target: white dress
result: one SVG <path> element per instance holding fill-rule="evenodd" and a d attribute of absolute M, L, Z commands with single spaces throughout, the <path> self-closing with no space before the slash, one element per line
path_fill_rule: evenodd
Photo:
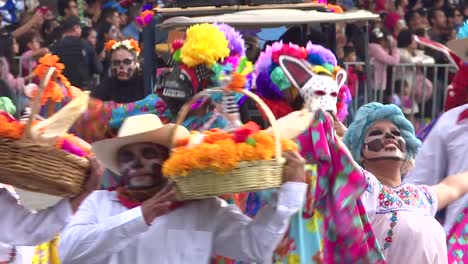
<path fill-rule="evenodd" d="M 376 238 L 384 253 L 387 263 L 392 264 L 406 263 L 417 264 L 442 264 L 447 263 L 447 251 L 445 233 L 443 228 L 434 217 L 437 210 L 437 198 L 431 187 L 426 185 L 415 185 L 406 183 L 394 188 L 385 186 L 379 182 L 375 176 L 368 172 L 365 172 L 366 178 L 369 185 L 362 197 L 363 202 L 373 228 Z"/>

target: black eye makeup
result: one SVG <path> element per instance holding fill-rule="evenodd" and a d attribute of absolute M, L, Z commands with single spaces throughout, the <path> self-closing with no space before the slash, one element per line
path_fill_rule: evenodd
<path fill-rule="evenodd" d="M 400 131 L 396 130 L 394 130 L 390 132 L 395 136 L 401 136 L 401 135 Z"/>
<path fill-rule="evenodd" d="M 125 59 L 123 60 L 112 60 L 111 63 L 113 67 L 120 67 L 118 66 L 123 65 L 128 66 L 132 64 L 133 60 L 129 59 Z"/>
<path fill-rule="evenodd" d="M 142 150 L 142 154 L 143 158 L 148 159 L 152 159 L 159 158 L 161 156 L 158 151 L 159 150 L 155 150 L 157 149 L 147 147 Z"/>
<path fill-rule="evenodd" d="M 371 131 L 370 131 L 368 135 L 369 136 L 375 136 L 382 135 L 383 133 L 383 131 L 378 129 L 376 129 Z"/>
<path fill-rule="evenodd" d="M 118 153 L 118 161 L 124 163 L 131 161 L 134 159 L 134 154 L 131 152 L 127 150 L 123 150 Z"/>

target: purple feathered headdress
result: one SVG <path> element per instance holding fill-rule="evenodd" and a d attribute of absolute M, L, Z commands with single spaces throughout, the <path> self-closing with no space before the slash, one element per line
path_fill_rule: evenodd
<path fill-rule="evenodd" d="M 229 43 L 228 47 L 230 51 L 230 56 L 236 55 L 241 57 L 246 55 L 245 54 L 245 42 L 241 34 L 234 28 L 226 24 L 215 24 L 224 34 Z"/>

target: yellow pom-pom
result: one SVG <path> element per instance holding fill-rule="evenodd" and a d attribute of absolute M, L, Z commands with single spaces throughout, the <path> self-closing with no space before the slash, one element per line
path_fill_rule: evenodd
<path fill-rule="evenodd" d="M 207 64 L 210 66 L 219 61 L 229 56 L 230 52 L 228 45 L 228 41 L 223 32 L 221 32 L 217 26 L 210 24 L 199 24 L 191 27 L 187 30 L 185 43 L 182 47 L 180 56 L 183 63 L 190 67 L 202 64 Z"/>

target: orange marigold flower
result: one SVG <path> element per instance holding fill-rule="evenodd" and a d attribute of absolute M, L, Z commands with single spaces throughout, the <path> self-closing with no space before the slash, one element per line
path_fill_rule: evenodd
<path fill-rule="evenodd" d="M 117 43 L 117 41 L 113 39 L 111 41 L 110 39 L 107 43 L 106 41 L 105 48 L 106 51 L 111 51 L 113 46 Z"/>
<path fill-rule="evenodd" d="M 131 45 L 135 51 L 135 52 L 140 53 L 141 51 L 141 49 L 137 41 L 133 39 L 129 39 Z"/>
<path fill-rule="evenodd" d="M 274 158 L 276 148 L 274 139 L 272 135 L 265 131 L 258 131 L 258 126 L 255 124 L 246 124 L 240 129 L 249 129 L 251 132 L 249 136 L 253 138 L 254 143 L 238 142 L 234 141 L 233 133 L 229 133 L 218 129 L 207 130 L 202 132 L 205 136 L 202 143 L 198 145 L 190 147 L 182 146 L 175 148 L 171 154 L 171 157 L 163 164 L 163 173 L 166 177 L 185 176 L 189 175 L 192 170 L 212 170 L 221 173 L 231 170 L 237 167 L 241 161 L 247 161 L 268 160 Z M 298 150 L 297 146 L 292 140 L 281 139 L 281 145 L 283 150 Z M 183 144 L 189 139 L 185 139 L 178 142 Z"/>

